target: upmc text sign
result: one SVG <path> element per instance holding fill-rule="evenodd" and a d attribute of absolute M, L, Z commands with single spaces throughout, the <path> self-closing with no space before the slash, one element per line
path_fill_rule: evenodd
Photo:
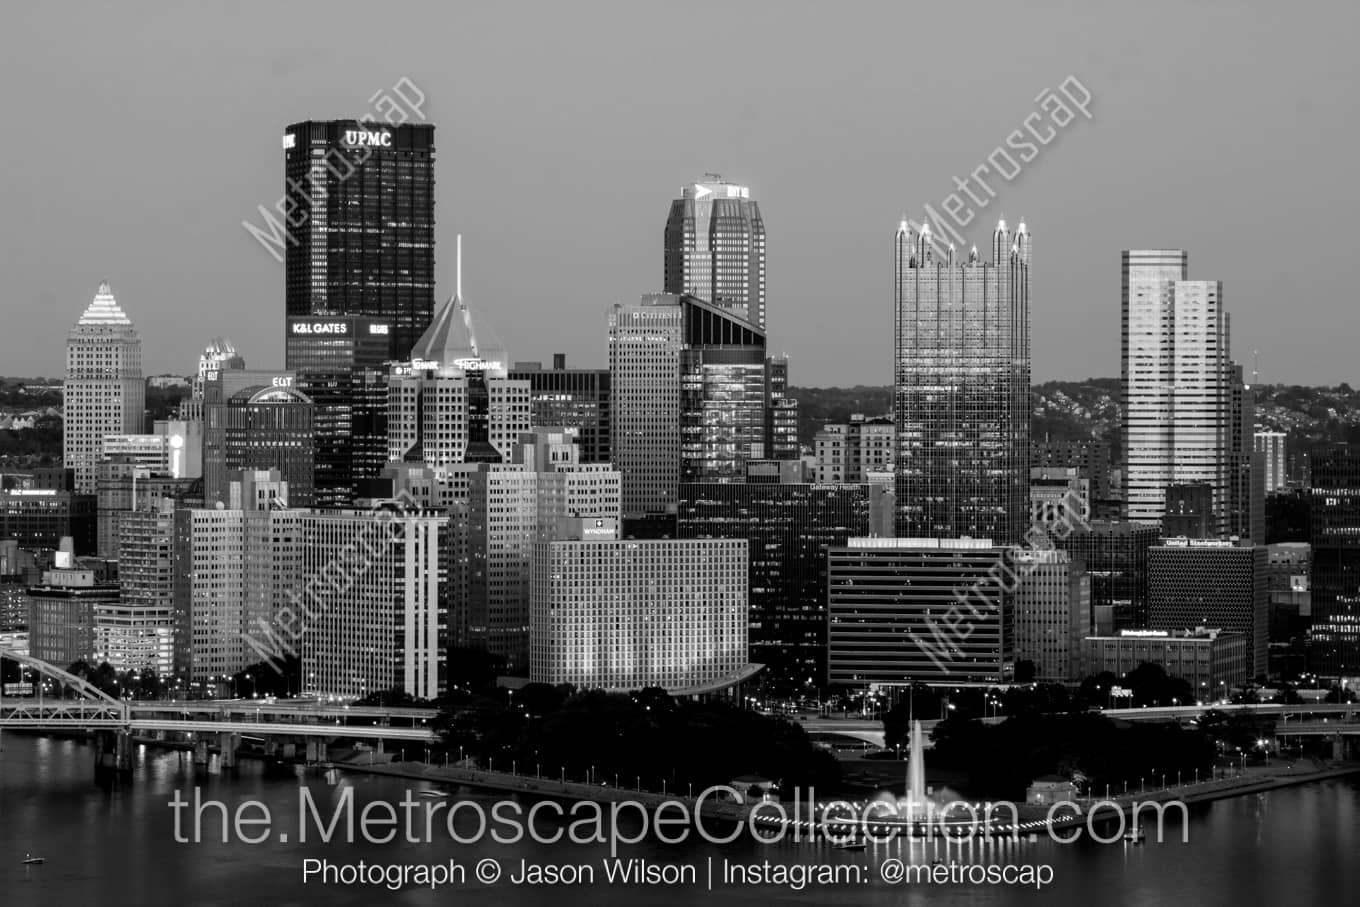
<path fill-rule="evenodd" d="M 342 137 L 342 144 L 347 148 L 366 147 L 378 147 L 391 148 L 393 136 L 391 131 L 357 128 L 345 130 Z"/>

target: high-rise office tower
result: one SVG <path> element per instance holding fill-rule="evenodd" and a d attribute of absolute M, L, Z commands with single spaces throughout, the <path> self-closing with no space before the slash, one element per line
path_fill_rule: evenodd
<path fill-rule="evenodd" d="M 121 662 L 120 670 L 152 670 L 162 677 L 172 674 L 174 666 L 174 543 L 175 533 L 174 500 L 161 498 L 147 505 L 123 514 L 117 528 L 118 538 L 114 553 L 119 563 L 118 575 L 121 595 L 117 606 L 107 606 L 102 614 L 96 609 L 95 634 L 96 653 L 113 663 Z"/>
<path fill-rule="evenodd" d="M 797 470 L 777 470 L 778 462 L 749 463 L 745 482 L 681 483 L 677 538 L 745 539 L 749 544 L 749 661 L 765 666 L 765 676 L 800 685 L 820 683 L 825 674 L 827 638 L 826 583 L 827 549 L 845 545 L 850 538 L 871 536 L 878 509 L 891 510 L 891 487 L 860 482 L 803 483 L 800 462 L 792 461 Z"/>
<path fill-rule="evenodd" d="M 213 683 L 213 678 L 225 679 L 261 658 L 248 641 L 259 636 L 259 627 L 272 622 L 277 598 L 293 582 L 295 546 L 283 523 L 302 511 L 286 509 L 292 491 L 278 470 L 245 470 L 232 473 L 225 498 L 206 507 L 174 510 L 172 581 L 175 622 L 174 671 L 184 683 Z"/>
<path fill-rule="evenodd" d="M 1210 530 L 1214 536 L 1227 536 L 1235 527 L 1234 512 L 1250 511 L 1240 474 L 1249 468 L 1251 422 L 1238 429 L 1245 403 L 1241 373 L 1230 360 L 1229 323 L 1220 282 L 1188 280 L 1188 254 L 1179 250 L 1133 250 L 1122 253 L 1122 371 L 1124 406 L 1125 484 L 1126 517 L 1134 522 L 1157 523 L 1164 517 L 1167 486 L 1205 482 L 1211 486 L 1214 512 Z M 1243 450 L 1248 451 L 1246 467 L 1241 464 Z"/>
<path fill-rule="evenodd" d="M 674 511 L 680 476 L 680 355 L 685 343 L 685 316 L 677 296 L 645 295 L 639 304 L 615 305 L 609 317 L 609 355 L 612 436 L 610 445 L 614 463 L 623 475 L 622 510 L 624 518 Z"/>
<path fill-rule="evenodd" d="M 1035 665 L 1035 680 L 1042 682 L 1069 682 L 1081 679 L 1085 637 L 1091 634 L 1090 613 L 1090 581 L 1081 562 L 1072 560 L 1067 552 L 1055 549 L 1033 549 L 1016 552 L 1015 558 L 1022 578 L 1014 594 L 1014 656 L 1017 661 L 1028 660 Z"/>
<path fill-rule="evenodd" d="M 316 465 L 315 408 L 311 400 L 296 388 L 294 375 L 250 370 L 224 370 L 216 381 L 209 381 L 206 391 L 203 466 L 205 507 L 228 499 L 235 472 L 243 470 L 278 470 L 287 486 L 290 507 L 311 507 L 314 500 L 314 477 Z"/>
<path fill-rule="evenodd" d="M 1360 670 L 1360 447 L 1353 445 L 1333 445 L 1314 451 L 1311 458 L 1312 482 L 1309 508 L 1312 546 L 1311 591 L 1313 622 L 1309 652 L 1309 670 L 1325 676 L 1353 675 Z"/>
<path fill-rule="evenodd" d="M 799 413 L 797 400 L 788 394 L 789 370 L 789 361 L 786 356 L 767 358 L 766 365 L 765 432 L 766 438 L 765 457 L 776 460 L 794 460 L 799 458 L 801 451 L 798 439 Z"/>
<path fill-rule="evenodd" d="M 1258 544 L 1264 544 L 1265 526 L 1264 510 L 1265 490 L 1265 455 L 1256 450 L 1254 440 L 1255 418 L 1255 391 L 1245 382 L 1243 366 L 1230 362 L 1230 376 L 1227 535 L 1250 539 Z"/>
<path fill-rule="evenodd" d="M 376 478 L 387 461 L 387 369 L 390 330 L 388 322 L 362 317 L 337 316 L 328 318 L 288 317 L 285 347 L 285 368 L 296 372 L 295 387 L 314 403 L 315 458 L 315 506 L 322 509 L 351 507 L 363 482 Z"/>
<path fill-rule="evenodd" d="M 420 699 L 433 699 L 445 692 L 447 614 L 441 602 L 443 547 L 447 541 L 447 516 L 437 512 L 395 507 L 374 512 L 350 510 L 302 513 L 293 517 L 296 558 L 293 579 L 299 590 L 299 602 L 286 605 L 296 614 L 307 615 L 300 641 L 301 672 L 308 689 L 317 695 L 359 699 L 370 693 L 396 689 Z M 338 569 L 346 572 L 343 585 L 323 579 Z"/>
<path fill-rule="evenodd" d="M 609 318 L 609 348 L 612 440 L 610 453 L 624 477 L 623 508 L 626 521 L 656 514 L 675 514 L 679 482 L 742 481 L 747 461 L 767 458 L 773 448 L 792 456 L 796 449 L 797 402 L 787 396 L 787 360 L 767 357 L 764 331 L 727 310 L 690 295 L 648 294 L 636 304 L 615 304 Z"/>
<path fill-rule="evenodd" d="M 1264 467 L 1263 489 L 1265 493 L 1272 494 L 1285 490 L 1288 482 L 1286 443 L 1287 436 L 1285 432 L 1267 430 L 1257 425 L 1254 434 L 1254 450 L 1264 456 Z"/>
<path fill-rule="evenodd" d="M 508 355 L 488 326 L 461 298 L 461 254 L 454 296 L 441 306 L 428 328 L 411 350 L 409 364 L 393 365 L 388 382 L 388 460 L 429 465 L 441 487 L 452 490 L 467 472 L 457 468 L 466 464 L 510 462 L 518 436 L 531 430 L 531 391 L 529 381 L 508 378 Z M 464 485 L 445 495 L 445 503 L 462 496 Z"/>
<path fill-rule="evenodd" d="M 771 442 L 766 434 L 771 388 L 787 386 L 787 361 L 767 359 L 765 334 L 754 325 L 694 297 L 681 297 L 680 305 L 685 314 L 686 342 L 680 356 L 680 421 L 681 443 L 680 475 L 682 481 L 741 481 L 747 460 L 765 458 Z M 770 375 L 773 369 L 777 374 L 772 382 Z"/>
<path fill-rule="evenodd" d="M 134 434 L 143 431 L 145 388 L 141 367 L 141 342 L 131 320 L 119 307 L 108 283 L 102 282 L 93 300 L 69 333 L 66 348 L 66 377 L 63 387 L 63 463 L 75 473 L 75 492 L 94 495 L 104 436 L 110 434 Z"/>
<path fill-rule="evenodd" d="M 1268 561 L 1266 547 L 1217 539 L 1180 539 L 1166 539 L 1148 550 L 1148 628 L 1152 630 L 1181 631 L 1201 626 L 1242 632 L 1247 636 L 1251 655 L 1251 677 L 1263 676 L 1268 670 L 1269 595 L 1267 585 Z M 1213 691 L 1215 698 L 1223 691 Z"/>
<path fill-rule="evenodd" d="M 456 644 L 480 648 L 505 658 L 509 669 L 521 670 L 528 665 L 529 639 L 530 560 L 535 542 L 555 538 L 559 520 L 569 518 L 606 519 L 613 528 L 619 524 L 621 477 L 609 464 L 581 464 L 576 443 L 558 430 L 539 429 L 520 438 L 512 464 L 479 463 L 469 471 L 467 502 L 453 505 L 451 520 L 453 566 L 449 569 L 452 606 L 450 622 Z"/>
<path fill-rule="evenodd" d="M 1121 629 L 1139 629 L 1147 626 L 1147 595 L 1148 549 L 1160 539 L 1158 527 L 1119 521 L 1092 521 L 1088 526 L 1080 528 L 1063 539 L 1055 539 L 1056 547 L 1069 553 L 1073 559 L 1083 562 L 1091 583 L 1091 630 L 1098 634 L 1110 634 Z"/>
<path fill-rule="evenodd" d="M 917 235 L 903 220 L 895 240 L 895 387 L 897 535 L 918 538 L 991 538 L 999 544 L 1018 544 L 1027 527 L 1030 438 L 1029 388 L 1030 384 L 1029 317 L 1031 237 L 1023 222 L 1013 235 L 1002 220 L 993 235 L 991 262 L 982 261 L 975 246 L 965 261 L 956 259 L 953 247 L 938 260 L 928 226 Z"/>
<path fill-rule="evenodd" d="M 565 354 L 554 354 L 551 368 L 544 368 L 540 362 L 517 362 L 509 375 L 510 380 L 528 381 L 531 392 L 532 425 L 576 430 L 579 448 L 582 463 L 607 463 L 611 461 L 610 442 L 610 375 L 608 369 L 567 368 Z"/>
<path fill-rule="evenodd" d="M 765 287 L 765 231 L 758 204 L 750 198 L 749 188 L 728 183 L 718 175 L 709 173 L 703 181 L 683 186 L 680 198 L 673 200 L 664 231 L 664 290 L 671 294 L 692 294 L 723 308 L 742 307 L 736 314 L 766 331 Z"/>
<path fill-rule="evenodd" d="M 434 127 L 430 124 L 390 125 L 349 120 L 299 122 L 286 128 L 284 135 L 286 201 L 290 212 L 285 250 L 286 315 L 326 319 L 336 316 L 363 316 L 390 326 L 388 360 L 406 361 L 413 345 L 429 325 L 434 307 Z"/>

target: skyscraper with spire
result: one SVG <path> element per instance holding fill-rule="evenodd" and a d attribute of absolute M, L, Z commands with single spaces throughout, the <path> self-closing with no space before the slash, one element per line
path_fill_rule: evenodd
<path fill-rule="evenodd" d="M 63 463 L 74 470 L 75 492 L 92 495 L 96 492 L 97 472 L 104 436 L 112 434 L 140 434 L 143 430 L 145 403 L 145 386 L 142 372 L 140 339 L 130 319 L 119 307 L 108 281 L 100 284 L 94 299 L 69 333 L 66 348 L 66 376 L 63 388 Z"/>
<path fill-rule="evenodd" d="M 896 534 L 902 538 L 990 539 L 998 545 L 1019 543 L 1027 527 L 1028 505 L 1030 352 L 1029 345 L 1029 312 L 1031 237 L 1023 221 L 1013 235 L 1002 220 L 994 232 L 990 261 L 983 261 L 974 246 L 965 261 L 959 259 L 953 246 L 938 255 L 928 225 L 916 233 L 904 219 L 895 236 L 895 474 L 897 502 Z"/>
<path fill-rule="evenodd" d="M 452 467 L 464 464 L 509 462 L 520 434 L 531 430 L 531 394 L 529 381 L 508 378 L 508 355 L 490 328 L 464 300 L 461 288 L 461 240 L 458 236 L 456 293 L 439 308 L 427 329 L 411 349 L 409 364 L 394 366 L 388 382 L 387 413 L 388 460 L 423 463 L 433 469 L 437 480 L 449 481 Z"/>
<path fill-rule="evenodd" d="M 766 331 L 765 277 L 766 273 L 765 230 L 758 203 L 750 198 L 750 188 L 729 183 L 718 174 L 708 173 L 703 180 L 683 186 L 680 198 L 673 200 L 664 230 L 664 291 L 669 294 L 691 294 L 722 308 L 739 308 L 737 315 Z"/>

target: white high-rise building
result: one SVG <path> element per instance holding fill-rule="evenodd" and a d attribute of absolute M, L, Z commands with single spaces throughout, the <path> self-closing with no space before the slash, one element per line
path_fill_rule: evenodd
<path fill-rule="evenodd" d="M 750 188 L 726 182 L 720 175 L 709 173 L 702 180 L 682 187 L 681 197 L 672 201 L 664 232 L 664 289 L 670 293 L 690 293 L 721 307 L 736 310 L 739 315 L 764 330 L 766 326 L 766 236 L 759 205 L 750 196 Z"/>
<path fill-rule="evenodd" d="M 747 677 L 748 615 L 748 541 L 712 539 L 627 541 L 613 539 L 593 540 L 586 525 L 579 539 L 538 542 L 534 548 L 532 589 L 530 678 L 536 682 L 615 690 L 661 687 L 675 694 L 718 690 Z"/>
<path fill-rule="evenodd" d="M 297 559 L 294 589 L 288 604 L 303 629 L 300 650 L 304 685 L 315 694 L 354 698 L 395 689 L 420 699 L 436 699 L 443 691 L 441 681 L 446 626 L 441 614 L 441 548 L 448 518 L 440 512 L 382 510 L 305 512 L 296 516 Z"/>
<path fill-rule="evenodd" d="M 83 494 L 96 494 L 97 474 L 105 436 L 115 434 L 136 434 L 142 432 L 145 404 L 145 386 L 142 373 L 140 339 L 130 319 L 119 307 L 108 283 L 104 281 L 89 306 L 69 333 L 66 348 L 66 378 L 63 388 L 63 463 L 74 470 L 75 492 Z"/>
<path fill-rule="evenodd" d="M 1257 425 L 1254 436 L 1254 451 L 1263 456 L 1264 482 L 1264 492 L 1268 494 L 1282 491 L 1287 487 L 1286 433 L 1277 431 L 1267 431 Z"/>
<path fill-rule="evenodd" d="M 611 379 L 611 448 L 614 464 L 624 476 L 622 508 L 625 517 L 674 511 L 680 475 L 681 443 L 681 353 L 685 346 L 683 310 L 676 296 L 645 295 L 639 304 L 615 304 L 609 318 L 609 367 Z"/>
<path fill-rule="evenodd" d="M 456 294 L 439 308 L 411 352 L 411 363 L 392 367 L 388 385 L 388 461 L 421 462 L 433 469 L 443 505 L 465 498 L 466 490 L 465 464 L 510 462 L 518 436 L 531 429 L 532 392 L 530 381 L 508 378 L 508 355 L 491 330 L 461 298 L 461 263 Z"/>
<path fill-rule="evenodd" d="M 303 511 L 282 509 L 288 498 L 288 484 L 277 470 L 241 471 L 229 485 L 229 499 L 216 507 L 177 509 L 174 519 L 173 589 L 176 621 L 175 671 L 185 682 L 216 684 L 262 659 L 246 640 L 272 621 L 277 602 L 295 580 L 296 542 L 287 521 Z"/>
<path fill-rule="evenodd" d="M 1179 250 L 1135 250 L 1123 252 L 1122 308 L 1123 312 L 1122 360 L 1125 462 L 1125 507 L 1128 520 L 1149 524 L 1161 522 L 1169 485 L 1208 483 L 1213 493 L 1213 534 L 1226 535 L 1235 505 L 1234 478 L 1241 452 L 1233 431 L 1241 396 L 1239 373 L 1230 358 L 1229 322 L 1220 282 L 1188 280 L 1188 254 Z"/>
<path fill-rule="evenodd" d="M 97 653 L 119 670 L 153 670 L 161 676 L 169 676 L 174 671 L 174 554 L 175 520 L 172 500 L 162 499 L 151 506 L 123 513 L 117 525 L 120 596 L 119 603 L 95 610 L 95 641 Z"/>
<path fill-rule="evenodd" d="M 468 475 L 468 502 L 453 506 L 452 621 L 455 641 L 501 655 L 513 670 L 527 663 L 530 645 L 530 565 L 535 542 L 555 539 L 561 518 L 601 518 L 616 524 L 620 520 L 621 475 L 608 464 L 580 464 L 576 443 L 558 430 L 540 429 L 523 437 L 513 464 L 479 464 Z"/>

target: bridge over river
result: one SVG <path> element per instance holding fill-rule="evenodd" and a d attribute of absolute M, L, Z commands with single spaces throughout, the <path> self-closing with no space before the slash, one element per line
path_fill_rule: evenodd
<path fill-rule="evenodd" d="M 432 728 L 436 709 L 384 708 L 332 704 L 302 700 L 275 702 L 232 700 L 131 701 L 113 698 L 83 679 L 33 657 L 0 648 L 0 662 L 16 662 L 35 678 L 30 695 L 6 697 L 0 685 L 0 730 L 92 732 L 98 742 L 97 770 L 129 771 L 131 764 L 131 748 L 134 737 L 192 744 L 197 762 L 206 763 L 210 748 L 219 751 L 223 767 L 233 766 L 243 737 L 260 738 L 284 756 L 296 755 L 300 746 L 308 762 L 324 762 L 329 743 L 345 740 L 374 745 L 380 752 L 387 743 L 433 744 L 438 738 Z"/>

